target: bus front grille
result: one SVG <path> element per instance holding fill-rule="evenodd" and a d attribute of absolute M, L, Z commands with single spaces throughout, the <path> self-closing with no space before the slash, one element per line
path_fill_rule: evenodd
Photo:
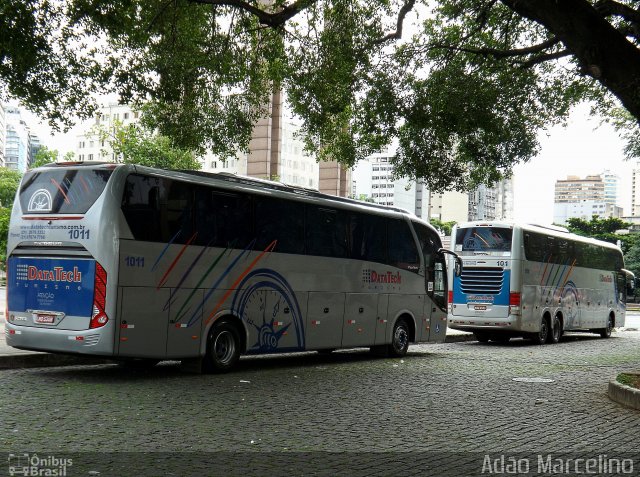
<path fill-rule="evenodd" d="M 460 279 L 461 291 L 466 294 L 491 294 L 495 295 L 499 294 L 502 288 L 504 276 L 503 269 L 499 267 L 484 267 L 474 268 L 464 267 Z"/>

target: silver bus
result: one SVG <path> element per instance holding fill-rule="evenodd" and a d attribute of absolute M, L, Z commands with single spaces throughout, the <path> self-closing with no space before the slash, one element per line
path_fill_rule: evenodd
<path fill-rule="evenodd" d="M 449 326 L 454 329 L 473 332 L 479 341 L 507 342 L 511 337 L 522 336 L 540 344 L 558 342 L 564 331 L 591 331 L 607 338 L 614 327 L 624 326 L 625 321 L 627 293 L 633 293 L 634 278 L 632 273 L 624 269 L 623 255 L 619 247 L 611 243 L 578 236 L 562 228 L 492 221 L 463 223 L 454 227 L 452 234 L 452 249 L 462 257 L 464 268 L 461 276 L 450 276 L 449 305 Z"/>
<path fill-rule="evenodd" d="M 227 371 L 242 354 L 271 353 L 365 347 L 393 356 L 404 356 L 410 343 L 444 341 L 447 321 L 445 250 L 435 229 L 402 210 L 325 195 L 315 191 L 239 176 L 188 171 L 167 171 L 138 166 L 103 163 L 66 163 L 45 166 L 25 173 L 13 206 L 8 243 L 8 304 L 6 332 L 7 344 L 20 349 L 105 356 L 127 362 L 153 364 L 160 360 L 178 360 L 206 371 Z"/>

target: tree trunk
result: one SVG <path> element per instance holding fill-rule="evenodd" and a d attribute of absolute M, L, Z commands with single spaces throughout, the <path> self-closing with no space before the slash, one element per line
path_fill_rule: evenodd
<path fill-rule="evenodd" d="M 578 60 L 582 69 L 582 73 L 589 75 L 598 81 L 619 99 L 625 108 L 640 122 L 640 51 L 595 10 L 587 0 L 500 0 L 508 7 L 523 16 L 541 24 L 557 37 Z"/>

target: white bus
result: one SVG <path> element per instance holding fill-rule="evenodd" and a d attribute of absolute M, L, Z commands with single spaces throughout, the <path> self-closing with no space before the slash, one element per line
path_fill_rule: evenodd
<path fill-rule="evenodd" d="M 492 341 L 505 342 L 516 335 L 531 339 L 536 343 L 557 343 L 565 330 L 598 332 L 602 337 L 609 337 L 613 327 L 625 326 L 626 294 L 633 291 L 634 275 L 624 269 L 622 251 L 613 244 L 575 235 L 560 227 L 546 227 L 498 222 L 472 222 L 456 225 L 452 233 L 452 249 L 462 257 L 464 269 L 461 276 L 450 276 L 449 305 L 449 326 L 454 329 L 473 332 L 480 342 Z"/>
<path fill-rule="evenodd" d="M 177 359 L 203 370 L 226 371 L 236 363 L 240 354 L 267 353 L 366 347 L 395 356 L 405 355 L 410 342 L 443 342 L 446 332 L 446 261 L 438 233 L 429 225 L 401 210 L 326 195 L 309 190 L 231 175 L 168 171 L 130 165 L 69 163 L 42 167 L 26 173 L 17 194 L 12 213 L 8 243 L 8 276 L 7 344 L 20 349 L 105 356 L 140 364 Z"/>

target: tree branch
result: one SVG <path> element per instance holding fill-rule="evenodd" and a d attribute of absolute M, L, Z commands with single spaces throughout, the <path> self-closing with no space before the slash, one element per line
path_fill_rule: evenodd
<path fill-rule="evenodd" d="M 415 5 L 415 0 L 407 0 L 400 10 L 398 14 L 398 18 L 396 24 L 396 31 L 392 32 L 377 40 L 373 42 L 373 45 L 378 45 L 387 42 L 387 41 L 400 39 L 402 36 L 403 27 L 403 23 L 407 14 L 412 10 Z"/>
<path fill-rule="evenodd" d="M 526 69 L 541 63 L 548 61 L 557 59 L 572 55 L 568 50 L 562 50 L 554 53 L 544 54 L 532 58 L 526 61 L 521 63 L 521 68 Z"/>
<path fill-rule="evenodd" d="M 553 38 L 539 44 L 517 49 L 505 50 L 490 48 L 469 48 L 440 44 L 431 45 L 432 48 L 439 48 L 485 56 L 492 56 L 498 58 L 502 58 L 522 56 L 541 52 L 559 43 L 558 38 Z"/>
<path fill-rule="evenodd" d="M 618 16 L 631 23 L 636 24 L 640 24 L 640 12 L 637 10 L 613 0 L 600 0 L 595 5 L 596 10 L 604 16 L 608 16 L 613 15 Z"/>
<path fill-rule="evenodd" d="M 254 6 L 247 2 L 242 0 L 189 0 L 190 2 L 195 3 L 212 5 L 227 6 L 245 11 L 257 17 L 259 22 L 264 25 L 275 28 L 281 26 L 293 17 L 318 1 L 319 0 L 297 0 L 290 4 L 283 7 L 281 11 L 271 13 Z"/>

